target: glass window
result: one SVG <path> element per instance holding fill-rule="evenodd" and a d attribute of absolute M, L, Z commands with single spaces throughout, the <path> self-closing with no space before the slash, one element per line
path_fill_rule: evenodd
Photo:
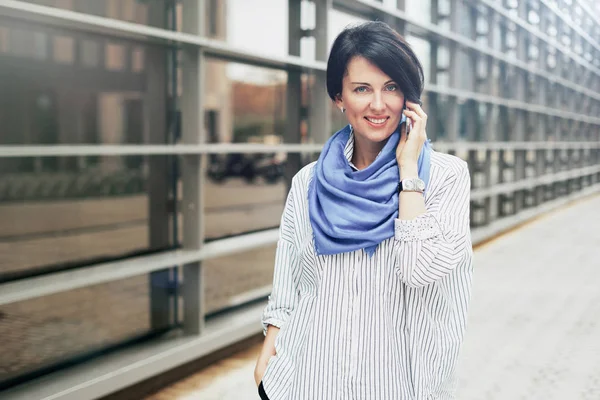
<path fill-rule="evenodd" d="M 406 11 L 409 16 L 420 22 L 431 22 L 431 0 L 423 0 L 418 2 L 412 1 L 406 1 Z"/>
<path fill-rule="evenodd" d="M 228 154 L 210 161 L 205 197 L 205 231 L 207 240 L 211 240 L 263 229 L 278 227 L 283 209 L 287 189 L 283 177 L 283 171 L 274 167 L 275 171 L 269 171 L 264 166 L 268 161 L 275 160 L 280 157 L 285 159 L 285 155 L 257 154 L 259 155 Z M 183 237 L 183 218 L 178 222 L 181 228 L 179 237 Z"/>
<path fill-rule="evenodd" d="M 166 157 L 120 156 L 72 156 L 52 157 L 0 158 L 0 216 L 3 222 L 0 227 L 0 281 L 13 278 L 168 247 L 170 243 L 167 232 L 165 240 L 150 240 L 150 232 L 168 228 L 169 215 L 166 207 L 169 188 L 169 161 Z M 107 41 L 105 37 L 85 35 L 85 39 L 76 33 L 47 33 L 47 43 L 54 43 L 45 58 L 32 57 L 22 49 L 24 43 L 39 33 L 35 25 L 28 27 L 28 32 L 10 25 L 1 30 L 10 38 L 8 47 L 0 55 L 7 73 L 0 76 L 0 124 L 3 128 L 0 145 L 85 144 L 139 144 L 168 142 L 167 98 L 164 87 L 167 74 L 165 65 L 166 49 L 146 47 L 123 41 Z M 149 215 L 151 207 L 161 215 Z M 128 55 L 137 54 L 132 60 Z"/>
<path fill-rule="evenodd" d="M 208 78 L 205 94 L 205 126 L 208 140 L 212 143 L 246 143 L 279 144 L 286 142 L 284 135 L 286 119 L 287 72 L 212 59 L 208 59 L 206 65 Z M 209 160 L 207 186 L 205 193 L 206 209 L 205 231 L 207 240 L 278 226 L 287 190 L 283 177 L 288 154 L 279 152 L 267 154 L 235 153 L 210 155 Z M 303 129 L 301 142 L 306 142 L 308 133 Z"/>
<path fill-rule="evenodd" d="M 208 24 L 207 28 L 209 36 L 216 36 L 218 33 L 219 22 L 220 15 L 218 6 L 219 6 L 218 0 L 208 0 L 208 8 L 207 12 L 208 20 L 207 22 Z"/>
<path fill-rule="evenodd" d="M 431 44 L 427 40 L 411 35 L 407 35 L 406 39 L 411 46 L 417 57 L 421 63 L 423 67 L 424 73 L 424 80 L 426 83 L 431 81 L 430 75 L 431 61 Z"/>
<path fill-rule="evenodd" d="M 286 113 L 287 73 L 283 71 L 223 61 L 210 58 L 207 62 L 206 76 L 208 76 L 205 94 L 206 109 L 213 112 L 212 116 L 218 129 L 210 133 L 213 142 L 238 143 L 247 143 L 266 142 L 270 141 L 283 142 L 284 125 Z"/>
<path fill-rule="evenodd" d="M 443 70 L 441 71 L 437 70 L 437 85 L 444 87 L 449 86 L 450 82 L 449 76 L 450 54 L 450 50 L 447 46 L 443 45 L 437 45 L 437 67 Z"/>
<path fill-rule="evenodd" d="M 206 304 L 206 312 L 210 314 L 226 308 L 233 307 L 244 301 L 252 300 L 253 295 L 258 297 L 267 295 L 272 284 L 276 245 L 268 246 L 213 259 L 203 262 L 203 273 L 206 280 L 205 292 Z"/>
<path fill-rule="evenodd" d="M 420 2 L 410 1 L 405 1 L 405 11 L 411 18 L 419 21 L 420 22 L 431 22 L 431 0 L 425 0 Z M 393 10 L 398 8 L 398 0 L 371 0 L 372 2 L 381 4 Z"/>
<path fill-rule="evenodd" d="M 226 41 L 232 45 L 263 54 L 283 56 L 288 54 L 288 0 L 226 0 Z"/>
<path fill-rule="evenodd" d="M 168 212 L 166 207 L 167 173 L 159 173 L 165 162 L 154 157 L 101 157 L 28 158 L 0 159 L 4 173 L 0 176 L 0 217 L 3 222 L 0 227 L 0 281 L 51 271 L 168 247 L 169 243 L 169 232 Z M 151 233 L 155 234 L 163 230 L 167 232 L 163 241 L 150 239 Z M 161 211 L 151 218 L 150 209 Z M 150 177 L 150 171 L 155 171 L 155 176 Z"/>
<path fill-rule="evenodd" d="M 77 12 L 142 24 L 157 26 L 163 26 L 164 18 L 160 15 L 166 12 L 166 8 L 162 2 L 143 1 L 133 0 L 24 0 L 31 3 L 64 9 Z"/>
<path fill-rule="evenodd" d="M 52 43 L 52 51 L 44 58 L 33 58 L 25 51 L 28 38 L 37 35 L 35 26 L 25 30 L 4 26 L 2 30 L 8 39 L 9 45 L 0 54 L 7 72 L 1 80 L 3 89 L 0 93 L 0 101 L 13 110 L 4 117 L 12 119 L 11 125 L 2 124 L 15 136 L 14 141 L 3 134 L 0 143 L 27 144 L 43 143 L 47 144 L 138 143 L 164 143 L 165 130 L 158 132 L 157 126 L 167 126 L 159 120 L 153 127 L 155 132 L 151 132 L 144 122 L 151 118 L 158 118 L 162 114 L 151 111 L 166 107 L 166 96 L 164 89 L 167 73 L 164 61 L 168 49 L 151 48 L 125 41 L 107 40 L 100 36 L 83 36 L 76 33 L 50 35 L 47 42 Z M 149 73 L 153 73 L 153 78 L 149 80 Z"/>
<path fill-rule="evenodd" d="M 356 24 L 368 21 L 367 19 L 362 18 L 333 9 L 330 9 L 328 15 L 328 40 L 329 42 L 328 49 L 332 49 L 331 48 L 335 39 L 344 28 L 350 25 Z"/>
<path fill-rule="evenodd" d="M 18 378 L 44 368 L 71 360 L 75 357 L 103 350 L 110 346 L 129 340 L 139 338 L 150 331 L 150 310 L 148 276 L 144 275 L 126 279 L 0 306 L 0 353 L 0 388 L 14 385 Z"/>

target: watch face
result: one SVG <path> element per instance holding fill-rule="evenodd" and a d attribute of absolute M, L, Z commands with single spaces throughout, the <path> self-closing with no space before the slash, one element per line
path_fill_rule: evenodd
<path fill-rule="evenodd" d="M 402 184 L 403 190 L 408 191 L 418 191 L 423 192 L 425 188 L 425 184 L 424 183 L 421 179 L 415 178 L 413 179 L 407 179 L 402 182 Z"/>

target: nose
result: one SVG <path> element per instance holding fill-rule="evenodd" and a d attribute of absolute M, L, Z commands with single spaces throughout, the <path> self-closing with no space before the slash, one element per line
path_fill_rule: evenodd
<path fill-rule="evenodd" d="M 375 112 L 383 112 L 385 109 L 385 104 L 381 93 L 379 92 L 374 92 L 370 105 L 370 109 Z"/>

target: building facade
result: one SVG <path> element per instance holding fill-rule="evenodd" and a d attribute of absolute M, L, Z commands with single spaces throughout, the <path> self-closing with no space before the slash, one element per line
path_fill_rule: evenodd
<path fill-rule="evenodd" d="M 600 6 L 586 0 L 312 0 L 1 0 L 0 5 L 0 333 L 0 390 L 9 398 L 55 395 L 62 399 L 97 398 L 162 373 L 260 332 L 259 315 L 270 289 L 278 224 L 291 176 L 314 158 L 327 138 L 346 123 L 325 94 L 325 61 L 336 34 L 348 24 L 377 19 L 387 22 L 407 38 L 425 67 L 426 89 L 422 100 L 429 117 L 428 134 L 437 150 L 452 153 L 468 161 L 472 176 L 471 217 L 474 243 L 480 242 L 536 215 L 600 189 Z"/>

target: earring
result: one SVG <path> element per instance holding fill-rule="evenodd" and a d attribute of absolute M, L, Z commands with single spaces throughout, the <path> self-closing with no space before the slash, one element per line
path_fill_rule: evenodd
<path fill-rule="evenodd" d="M 342 113 L 345 113 L 345 108 L 343 107 L 341 107 L 340 110 Z"/>

